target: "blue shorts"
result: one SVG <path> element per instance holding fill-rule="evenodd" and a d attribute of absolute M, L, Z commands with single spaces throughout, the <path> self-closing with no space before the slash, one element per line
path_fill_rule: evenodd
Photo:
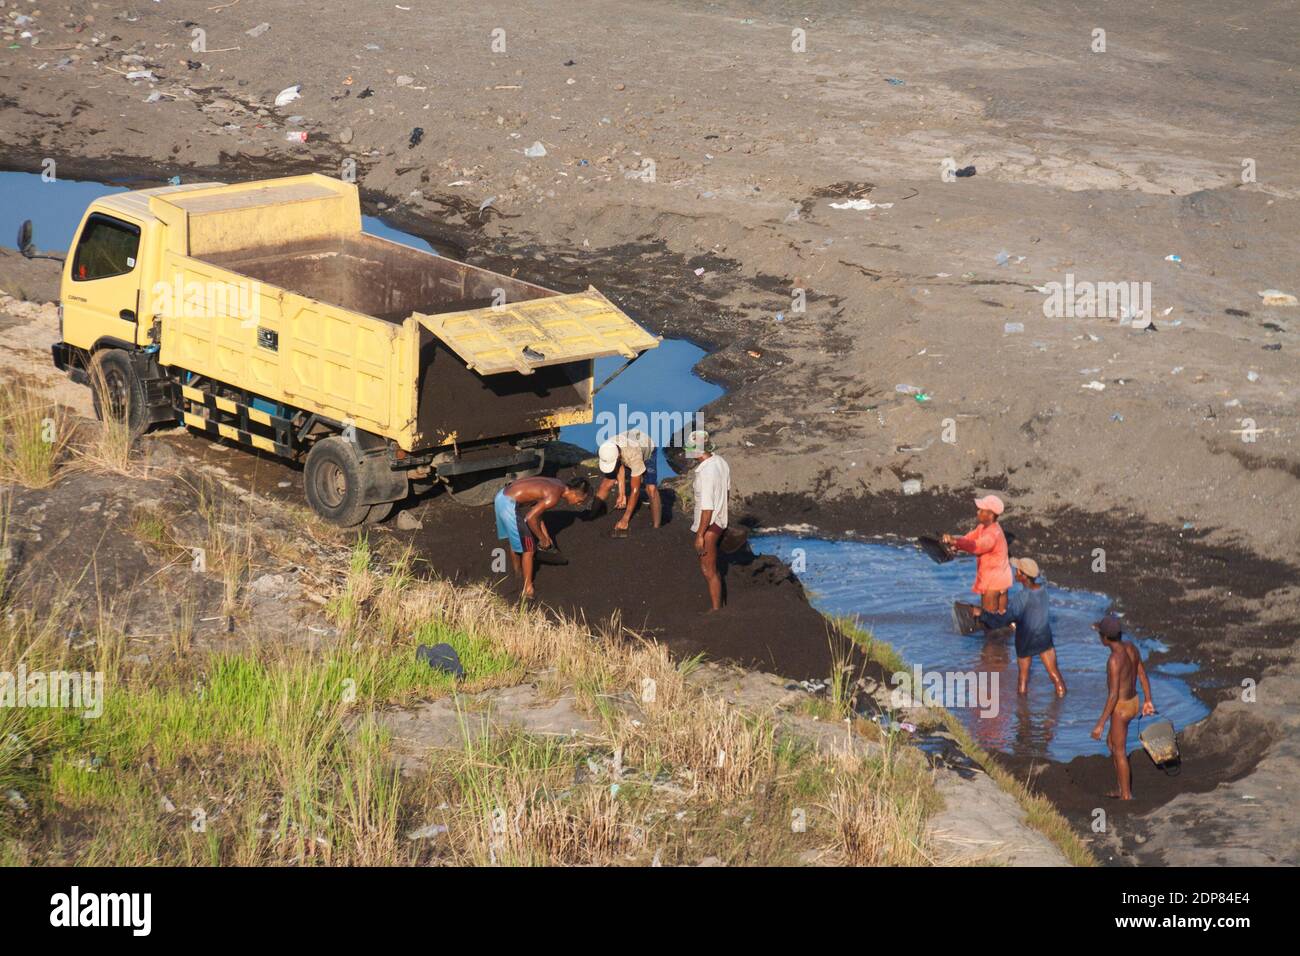
<path fill-rule="evenodd" d="M 498 538 L 509 541 L 512 551 L 520 554 L 536 550 L 536 542 L 528 526 L 524 515 L 520 513 L 523 507 L 501 489 L 494 498 L 494 505 Z"/>
<path fill-rule="evenodd" d="M 649 459 L 644 462 L 646 469 L 641 478 L 643 487 L 653 485 L 657 486 L 657 464 L 659 452 L 657 448 L 652 451 Z"/>

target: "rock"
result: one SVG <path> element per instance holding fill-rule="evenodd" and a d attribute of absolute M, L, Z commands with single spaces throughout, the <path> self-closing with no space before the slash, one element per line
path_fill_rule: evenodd
<path fill-rule="evenodd" d="M 344 127 L 339 134 L 339 142 L 343 144 L 349 144 L 352 142 L 354 134 L 351 127 Z"/>
<path fill-rule="evenodd" d="M 267 573 L 259 577 L 247 585 L 247 592 L 253 595 L 270 597 L 283 594 L 286 589 L 287 582 L 284 575 Z"/>
<path fill-rule="evenodd" d="M 246 35 L 255 38 L 259 37 L 265 33 L 271 28 L 269 23 L 264 22 L 246 31 Z"/>
<path fill-rule="evenodd" d="M 410 531 L 417 531 L 422 529 L 423 525 L 410 511 L 400 511 L 395 520 L 395 525 L 399 530 Z"/>
<path fill-rule="evenodd" d="M 414 83 L 414 78 L 408 75 L 399 75 L 396 79 L 396 84 L 399 86 L 406 86 Z"/>

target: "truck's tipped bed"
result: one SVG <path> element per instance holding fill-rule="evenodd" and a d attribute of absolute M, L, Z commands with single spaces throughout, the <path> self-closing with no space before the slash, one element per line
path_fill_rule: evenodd
<path fill-rule="evenodd" d="M 493 304 L 496 289 L 503 289 L 505 301 L 515 302 L 557 295 L 553 291 L 360 232 L 352 237 L 209 255 L 204 260 L 256 280 L 343 308 L 394 323 L 401 323 L 413 312 L 435 314 L 480 308 Z"/>

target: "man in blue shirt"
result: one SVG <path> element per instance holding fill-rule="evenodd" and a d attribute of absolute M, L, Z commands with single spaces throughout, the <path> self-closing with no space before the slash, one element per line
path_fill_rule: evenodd
<path fill-rule="evenodd" d="M 1067 689 L 1058 667 L 1050 623 L 1048 596 L 1040 581 L 1040 568 L 1032 558 L 1017 558 L 1009 561 L 1021 588 L 1011 591 L 1008 600 L 1007 616 L 1014 630 L 1018 669 L 1018 692 L 1023 695 L 1027 693 L 1029 675 L 1033 657 L 1040 657 L 1056 689 L 1057 697 L 1064 697 Z"/>

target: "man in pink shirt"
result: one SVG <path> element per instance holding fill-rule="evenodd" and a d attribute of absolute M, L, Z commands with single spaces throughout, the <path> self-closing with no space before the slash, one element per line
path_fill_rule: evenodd
<path fill-rule="evenodd" d="M 976 580 L 971 590 L 981 596 L 981 609 L 996 614 L 1004 614 L 1007 606 L 1007 592 L 1011 586 L 1013 578 L 1008 558 L 1008 544 L 998 521 L 1005 508 L 1002 500 L 993 494 L 976 499 L 978 525 L 973 531 L 960 537 L 944 534 L 943 544 L 977 556 Z"/>

